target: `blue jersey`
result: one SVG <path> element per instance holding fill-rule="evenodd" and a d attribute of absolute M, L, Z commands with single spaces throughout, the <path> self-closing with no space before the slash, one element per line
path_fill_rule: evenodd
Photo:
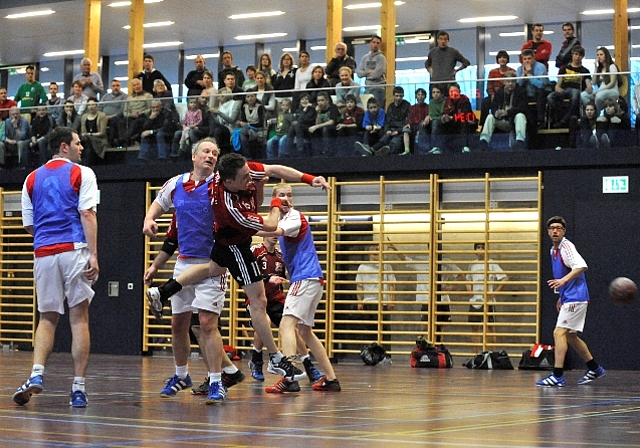
<path fill-rule="evenodd" d="M 278 227 L 283 229 L 284 235 L 279 238 L 283 258 L 292 283 L 302 280 L 323 278 L 322 270 L 317 255 L 310 227 L 307 221 L 303 215 L 295 209 L 291 208 L 288 213 L 281 218 Z"/>
<path fill-rule="evenodd" d="M 180 256 L 192 258 L 208 258 L 214 243 L 213 227 L 215 223 L 209 190 L 213 177 L 212 175 L 204 182 L 194 188 L 187 191 L 184 184 L 189 178 L 189 172 L 177 179 L 174 191 L 173 202 L 176 212 L 176 219 L 178 227 L 178 240 Z"/>
<path fill-rule="evenodd" d="M 587 264 L 580 254 L 576 250 L 575 245 L 564 237 L 558 248 L 551 247 L 551 260 L 554 278 L 558 279 L 562 278 L 575 268 L 586 268 Z M 561 303 L 589 302 L 589 294 L 584 271 L 579 276 L 573 279 L 559 289 Z"/>

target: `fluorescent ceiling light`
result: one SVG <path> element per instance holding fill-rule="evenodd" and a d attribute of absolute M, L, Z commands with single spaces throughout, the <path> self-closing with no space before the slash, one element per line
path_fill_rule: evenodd
<path fill-rule="evenodd" d="M 525 32 L 523 31 L 520 31 L 516 32 L 509 32 L 499 33 L 500 38 L 501 37 L 518 37 L 525 36 Z M 543 34 L 549 35 L 550 34 L 554 34 L 554 31 L 549 30 L 545 30 L 544 32 L 543 30 Z"/>
<path fill-rule="evenodd" d="M 343 31 L 347 32 L 352 31 L 375 30 L 381 29 L 381 25 L 369 25 L 367 26 L 359 26 L 347 27 L 343 28 Z M 398 27 L 397 23 L 394 27 Z"/>
<path fill-rule="evenodd" d="M 296 47 L 288 47 L 281 50 L 284 52 L 298 52 L 298 48 Z"/>
<path fill-rule="evenodd" d="M 374 8 L 381 7 L 383 3 L 375 2 L 374 3 L 370 3 L 354 4 L 346 6 L 345 5 L 345 9 L 359 9 Z M 405 2 L 401 1 L 395 1 L 393 4 L 397 6 L 405 4 Z"/>
<path fill-rule="evenodd" d="M 176 22 L 169 21 L 165 21 L 163 22 L 157 22 L 147 23 L 143 24 L 143 27 L 146 28 L 156 27 L 169 26 L 174 24 Z M 122 27 L 125 29 L 130 29 L 131 27 L 130 25 L 126 25 Z"/>
<path fill-rule="evenodd" d="M 47 67 L 41 67 L 40 70 L 40 72 L 48 72 L 50 69 Z"/>
<path fill-rule="evenodd" d="M 311 46 L 310 49 L 314 51 L 319 50 L 326 50 L 327 48 L 327 46 L 325 44 L 324 46 L 320 45 L 321 46 Z"/>
<path fill-rule="evenodd" d="M 118 2 L 115 2 L 108 5 L 110 7 L 118 7 L 129 6 L 133 3 L 130 1 L 122 1 Z M 162 0 L 144 0 L 144 3 L 158 3 L 164 1 Z"/>
<path fill-rule="evenodd" d="M 50 9 L 48 10 L 34 11 L 22 13 L 12 14 L 6 16 L 5 18 L 10 19 L 24 18 L 28 18 L 32 17 L 39 16 L 54 14 L 56 12 Z"/>
<path fill-rule="evenodd" d="M 396 58 L 395 61 L 398 62 L 418 61 L 423 61 L 427 58 L 424 56 L 419 56 L 417 57 L 410 57 Z"/>
<path fill-rule="evenodd" d="M 519 55 L 521 54 L 521 50 L 507 50 L 507 54 L 512 55 Z M 492 51 L 494 52 L 489 52 L 489 55 L 492 56 L 497 56 L 498 51 Z"/>
<path fill-rule="evenodd" d="M 66 50 L 68 51 L 64 51 L 48 52 L 42 55 L 45 57 L 51 57 L 62 56 L 73 55 L 84 54 L 84 50 Z"/>
<path fill-rule="evenodd" d="M 200 56 L 201 56 L 206 59 L 209 58 L 219 58 L 219 53 L 214 53 L 216 54 L 200 54 Z M 189 55 L 185 56 L 185 59 L 188 60 L 194 60 L 198 55 L 199 54 L 192 54 L 194 55 Z"/>
<path fill-rule="evenodd" d="M 518 18 L 518 16 L 509 15 L 511 16 L 489 16 L 483 17 L 467 18 L 459 19 L 458 22 L 463 23 L 487 22 L 499 21 L 503 21 L 514 20 Z"/>
<path fill-rule="evenodd" d="M 178 46 L 183 44 L 183 42 L 179 41 L 170 41 L 166 42 L 152 43 L 143 44 L 143 48 L 155 48 L 173 46 Z"/>
<path fill-rule="evenodd" d="M 119 77 L 115 77 L 114 80 L 117 80 L 122 82 L 126 82 L 128 81 L 128 77 L 126 76 L 121 76 Z"/>
<path fill-rule="evenodd" d="M 276 37 L 282 37 L 287 35 L 289 33 L 267 33 L 267 34 L 245 35 L 240 35 L 235 37 L 236 40 L 247 40 L 260 39 Z"/>
<path fill-rule="evenodd" d="M 114 65 L 118 66 L 123 65 L 128 65 L 129 63 L 129 61 L 127 60 L 120 60 L 118 61 L 114 61 Z"/>
<path fill-rule="evenodd" d="M 582 11 L 581 14 L 586 15 L 597 15 L 612 14 L 615 12 L 614 9 L 600 9 L 598 10 L 590 10 Z M 630 13 L 639 12 L 640 8 L 635 7 L 637 8 L 628 8 L 626 13 Z"/>
<path fill-rule="evenodd" d="M 266 17 L 277 16 L 285 14 L 285 12 L 281 11 L 270 11 L 268 12 L 251 13 L 241 14 L 235 14 L 228 17 L 231 19 L 240 19 L 255 18 Z"/>

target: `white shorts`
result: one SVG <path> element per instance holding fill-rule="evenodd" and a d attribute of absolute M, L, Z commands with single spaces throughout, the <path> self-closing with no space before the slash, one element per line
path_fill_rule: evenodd
<path fill-rule="evenodd" d="M 64 305 L 65 297 L 69 307 L 73 307 L 88 299 L 89 304 L 96 293 L 91 289 L 92 282 L 82 273 L 87 267 L 90 256 L 89 248 L 83 248 L 52 255 L 34 258 L 34 273 L 37 296 L 38 311 L 41 313 L 46 312 L 56 312 L 64 315 Z"/>
<path fill-rule="evenodd" d="M 584 327 L 587 312 L 588 304 L 587 302 L 570 302 L 562 305 L 557 320 L 556 327 L 569 329 L 571 333 L 582 332 Z"/>
<path fill-rule="evenodd" d="M 300 320 L 298 322 L 313 328 L 314 322 L 315 312 L 322 297 L 324 288 L 320 279 L 306 279 L 292 283 L 289 287 L 284 307 L 283 316 L 290 315 L 294 316 Z"/>
<path fill-rule="evenodd" d="M 227 282 L 228 278 L 228 272 L 225 272 L 222 276 L 208 277 L 193 285 L 184 286 L 181 291 L 171 297 L 171 304 L 172 314 L 180 314 L 188 312 L 195 312 L 199 309 L 205 310 L 220 315 L 224 306 Z M 178 277 L 179 275 L 193 265 L 204 264 L 209 264 L 209 259 L 178 258 L 175 265 L 174 272 L 174 278 Z"/>

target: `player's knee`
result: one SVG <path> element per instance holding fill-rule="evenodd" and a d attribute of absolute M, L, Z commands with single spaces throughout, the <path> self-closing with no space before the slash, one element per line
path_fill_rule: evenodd
<path fill-rule="evenodd" d="M 218 329 L 218 318 L 217 314 L 213 313 L 207 313 L 200 311 L 199 313 L 200 327 L 202 332 L 206 334 L 210 334 Z"/>

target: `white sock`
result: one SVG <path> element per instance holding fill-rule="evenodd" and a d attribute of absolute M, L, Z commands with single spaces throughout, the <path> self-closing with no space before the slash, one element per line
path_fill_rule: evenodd
<path fill-rule="evenodd" d="M 209 372 L 210 385 L 216 382 L 221 382 L 221 373 L 215 373 Z"/>
<path fill-rule="evenodd" d="M 222 371 L 228 374 L 233 374 L 237 372 L 238 370 L 238 368 L 234 365 L 230 365 L 232 366 L 227 366 L 222 369 Z"/>
<path fill-rule="evenodd" d="M 279 350 L 278 352 L 277 352 L 273 354 L 269 354 L 270 358 L 270 359 L 273 363 L 277 364 L 281 361 L 284 356 L 283 355 Z"/>
<path fill-rule="evenodd" d="M 74 379 L 72 385 L 72 392 L 75 391 L 80 391 L 85 392 L 85 377 L 74 377 Z"/>
<path fill-rule="evenodd" d="M 188 365 L 184 365 L 186 366 L 176 366 L 176 374 L 179 378 L 184 379 L 187 377 L 188 373 Z"/>
<path fill-rule="evenodd" d="M 37 364 L 33 364 L 32 370 L 30 376 L 31 377 L 33 377 L 39 375 L 43 375 L 44 371 L 44 365 Z"/>
<path fill-rule="evenodd" d="M 306 355 L 300 355 L 299 360 L 300 358 L 300 362 L 304 362 L 306 360 L 310 358 L 310 357 L 309 353 L 304 354 Z"/>

